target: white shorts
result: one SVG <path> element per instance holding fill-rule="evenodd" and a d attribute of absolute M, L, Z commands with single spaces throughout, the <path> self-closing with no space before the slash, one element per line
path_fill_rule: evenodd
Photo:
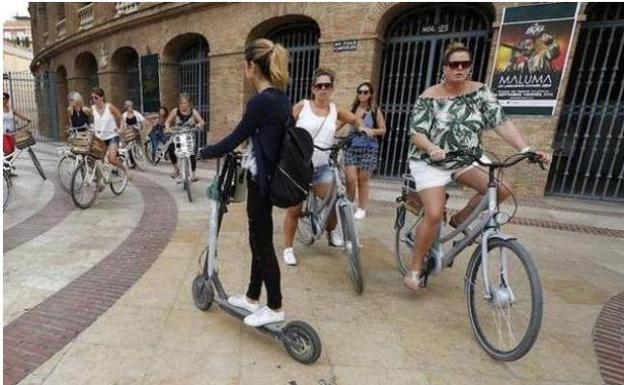
<path fill-rule="evenodd" d="M 409 167 L 411 175 L 415 182 L 416 191 L 419 192 L 426 189 L 445 186 L 460 175 L 478 165 L 476 162 L 469 166 L 460 169 L 452 170 L 447 170 L 434 167 L 421 160 L 409 160 Z M 480 159 L 484 162 L 489 161 L 489 159 L 485 156 Z"/>

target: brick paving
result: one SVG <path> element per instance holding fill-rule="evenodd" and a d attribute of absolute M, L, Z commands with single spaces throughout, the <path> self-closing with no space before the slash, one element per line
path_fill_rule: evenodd
<path fill-rule="evenodd" d="M 133 182 L 140 191 L 145 202 L 144 210 L 139 223 L 128 238 L 115 250 L 92 268 L 52 296 L 11 323 L 4 327 L 4 384 L 16 384 L 70 342 L 116 302 L 150 267 L 167 245 L 177 223 L 177 208 L 174 200 L 162 187 L 142 176 L 136 175 Z"/>
<path fill-rule="evenodd" d="M 42 234 L 54 227 L 64 220 L 75 208 L 70 196 L 61 190 L 56 179 L 56 175 L 52 176 L 50 170 L 46 170 L 49 179 L 53 180 L 54 192 L 52 199 L 43 208 L 33 215 L 20 223 L 4 231 L 3 252 L 5 253 Z"/>
<path fill-rule="evenodd" d="M 598 317 L 594 329 L 593 340 L 601 375 L 605 385 L 624 385 L 624 291 L 609 300 L 604 306 Z"/>

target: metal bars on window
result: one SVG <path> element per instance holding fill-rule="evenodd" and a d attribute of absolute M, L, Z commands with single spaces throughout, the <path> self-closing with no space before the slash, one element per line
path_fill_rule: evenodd
<path fill-rule="evenodd" d="M 178 81 L 180 93 L 189 93 L 194 107 L 200 114 L 206 123 L 206 128 L 208 128 L 209 116 L 209 60 L 208 56 L 209 48 L 207 42 L 203 39 L 197 38 L 186 46 L 182 51 L 178 59 Z M 199 146 L 204 146 L 207 142 L 206 129 L 200 133 L 198 140 Z"/>
<path fill-rule="evenodd" d="M 447 44 L 453 41 L 461 41 L 471 50 L 473 58 L 473 80 L 484 81 L 490 44 L 490 20 L 478 6 L 447 5 L 416 7 L 402 15 L 391 24 L 386 33 L 386 41 L 382 55 L 382 61 L 379 98 L 379 104 L 384 112 L 388 129 L 380 148 L 380 161 L 376 174 L 385 177 L 399 177 L 406 171 L 409 142 L 409 131 L 408 122 L 411 109 L 420 94 L 427 88 L 438 82 L 442 67 L 442 57 Z"/>
<path fill-rule="evenodd" d="M 603 4 L 591 4 L 588 8 L 587 22 L 582 24 L 580 30 L 563 106 L 553 145 L 553 160 L 546 189 L 547 194 L 585 197 L 595 199 L 624 201 L 624 105 L 624 22 L 624 3 L 605 3 Z"/>
<path fill-rule="evenodd" d="M 294 104 L 300 100 L 309 97 L 313 73 L 319 64 L 319 46 L 318 41 L 320 34 L 318 26 L 313 23 L 296 23 L 285 25 L 269 33 L 267 37 L 273 41 L 281 44 L 288 49 L 290 57 L 289 64 L 289 72 L 290 80 L 287 92 L 291 103 Z"/>
<path fill-rule="evenodd" d="M 128 95 L 129 99 L 133 102 L 134 105 L 137 110 L 141 110 L 143 105 L 142 100 L 141 85 L 139 63 L 138 55 L 134 54 L 130 59 L 127 64 Z"/>

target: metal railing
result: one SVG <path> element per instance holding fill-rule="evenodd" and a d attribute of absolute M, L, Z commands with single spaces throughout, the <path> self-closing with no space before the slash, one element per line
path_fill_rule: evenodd
<path fill-rule="evenodd" d="M 116 2 L 116 12 L 115 17 L 117 17 L 135 12 L 139 10 L 140 4 L 139 2 Z"/>
<path fill-rule="evenodd" d="M 91 28 L 94 26 L 95 17 L 94 12 L 94 3 L 89 3 L 89 4 L 77 10 L 77 14 L 79 18 L 79 26 L 78 30 L 81 31 Z"/>

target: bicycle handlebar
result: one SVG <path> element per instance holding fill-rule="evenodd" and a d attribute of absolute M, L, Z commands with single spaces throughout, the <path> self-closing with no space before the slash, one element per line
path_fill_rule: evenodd
<path fill-rule="evenodd" d="M 315 149 L 322 151 L 335 151 L 340 149 L 346 146 L 357 136 L 366 136 L 366 134 L 358 131 L 359 132 L 354 132 L 345 137 L 341 137 L 337 138 L 338 143 L 334 144 L 331 146 L 326 148 L 315 145 L 314 146 Z"/>
<path fill-rule="evenodd" d="M 484 167 L 493 168 L 506 168 L 511 167 L 524 160 L 527 159 L 532 163 L 537 163 L 543 171 L 546 169 L 543 162 L 538 158 L 538 154 L 533 151 L 528 151 L 521 153 L 517 153 L 510 156 L 503 162 L 483 162 L 481 158 L 482 152 L 479 148 L 473 148 L 471 149 L 451 151 L 446 153 L 446 157 L 440 161 L 432 161 L 431 164 L 438 164 L 446 161 L 458 159 L 459 160 L 468 159 Z M 429 155 L 425 153 L 425 157 L 429 157 Z"/>

